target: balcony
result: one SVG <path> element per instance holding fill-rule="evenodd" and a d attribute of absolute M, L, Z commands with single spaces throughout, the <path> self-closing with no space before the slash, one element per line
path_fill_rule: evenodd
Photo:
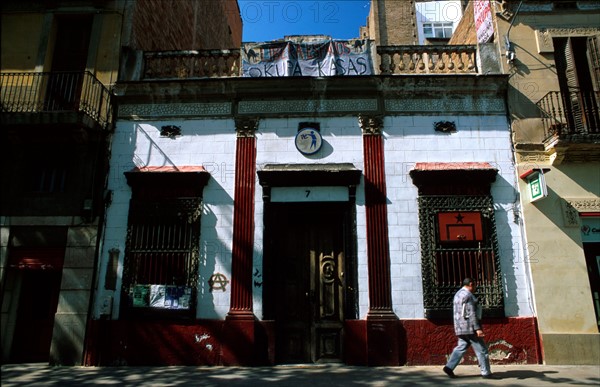
<path fill-rule="evenodd" d="M 424 46 L 410 45 L 402 45 L 398 46 L 381 46 L 377 47 L 377 53 L 380 65 L 379 68 L 382 75 L 419 74 L 453 74 L 460 73 L 473 74 L 477 73 L 476 62 L 476 46 L 466 45 L 428 45 Z"/>
<path fill-rule="evenodd" d="M 104 130 L 109 129 L 112 124 L 112 108 L 110 94 L 108 90 L 95 76 L 88 72 L 43 72 L 37 73 L 30 72 L 26 73 L 0 73 L 0 84 L 2 89 L 0 99 L 3 124 L 15 125 L 24 124 L 71 124 Z"/>
<path fill-rule="evenodd" d="M 241 63 L 242 57 L 240 48 L 229 50 L 204 50 L 182 51 L 147 52 L 139 53 L 130 57 L 136 58 L 129 64 L 130 68 L 123 72 L 131 74 L 126 80 L 152 80 L 239 77 L 244 77 Z M 375 69 L 376 74 L 386 75 L 429 74 L 474 74 L 478 72 L 476 65 L 476 46 L 466 45 L 450 45 L 418 46 L 408 45 L 406 46 L 383 46 L 377 47 L 377 57 L 374 61 L 379 67 Z"/>
<path fill-rule="evenodd" d="M 201 78 L 206 77 L 231 77 L 240 76 L 240 49 L 232 50 L 210 50 L 147 52 L 143 52 L 143 79 Z"/>
<path fill-rule="evenodd" d="M 600 157 L 600 113 L 599 109 L 600 91 L 575 91 L 571 92 L 551 91 L 536 103 L 541 112 L 544 134 L 544 145 L 546 150 L 555 150 L 559 159 L 569 158 L 574 159 L 581 159 L 584 153 L 583 159 L 593 160 Z"/>

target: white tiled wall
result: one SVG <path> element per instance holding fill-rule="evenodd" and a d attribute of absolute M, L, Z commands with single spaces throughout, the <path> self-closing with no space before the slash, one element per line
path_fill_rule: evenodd
<path fill-rule="evenodd" d="M 506 293 L 506 311 L 509 316 L 532 315 L 520 245 L 520 229 L 514 221 L 514 208 L 518 209 L 515 174 L 512 162 L 508 125 L 504 116 L 391 116 L 384 119 L 384 135 L 389 226 L 393 308 L 399 318 L 423 318 L 421 265 L 418 217 L 417 190 L 408 174 L 416 162 L 488 162 L 500 170 L 497 179 L 492 186 Z M 224 318 L 229 310 L 230 283 L 226 291 L 209 291 L 207 282 L 212 273 L 222 273 L 231 281 L 231 259 L 236 135 L 233 120 L 206 119 L 202 120 L 136 122 L 122 121 L 118 123 L 114 138 L 111 169 L 108 188 L 113 191 L 113 201 L 108 210 L 98 288 L 102 289 L 109 249 L 120 248 L 121 265 L 124 251 L 128 208 L 131 191 L 122 173 L 138 166 L 204 166 L 212 176 L 204 190 L 198 308 L 198 318 Z M 356 117 L 322 117 L 260 119 L 257 134 L 257 170 L 271 163 L 352 163 L 363 171 L 363 148 L 361 131 Z M 362 183 L 356 191 L 359 303 L 359 317 L 364 318 L 368 310 L 368 283 L 364 189 Z M 295 148 L 294 141 L 299 122 L 320 122 L 323 146 L 317 154 L 305 157 Z M 262 189 L 257 178 L 255 201 L 255 228 L 253 282 L 262 283 L 263 208 Z M 162 125 L 181 126 L 182 136 L 173 139 L 160 137 L 159 130 Z M 433 128 L 436 121 L 455 121 L 457 132 L 449 134 L 435 132 Z M 262 319 L 262 285 L 254 287 L 254 313 Z M 112 293 L 105 291 L 97 299 Z M 118 310 L 118 299 L 114 309 Z"/>

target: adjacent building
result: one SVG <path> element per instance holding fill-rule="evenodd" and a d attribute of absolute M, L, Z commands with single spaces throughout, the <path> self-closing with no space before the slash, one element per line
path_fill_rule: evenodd
<path fill-rule="evenodd" d="M 0 257 L 2 362 L 47 362 L 60 365 L 82 364 L 87 339 L 91 336 L 88 321 L 94 296 L 102 248 L 105 208 L 111 201 L 110 192 L 106 190 L 111 141 L 114 126 L 111 90 L 118 78 L 120 63 L 127 63 L 133 50 L 186 50 L 239 46 L 241 39 L 241 21 L 236 1 L 218 2 L 194 1 L 176 2 L 152 0 L 125 1 L 6 1 L 2 3 L 1 85 L 2 123 L 0 143 L 2 160 L 0 227 Z"/>
<path fill-rule="evenodd" d="M 501 56 L 501 71 L 509 76 L 508 97 L 508 110 L 519 179 L 520 204 L 523 210 L 515 220 L 523 225 L 525 238 L 517 247 L 525 252 L 530 272 L 533 292 L 531 298 L 537 318 L 544 363 L 549 364 L 598 364 L 600 360 L 600 335 L 598 330 L 600 318 L 600 260 L 600 117 L 599 112 L 600 92 L 600 1 L 510 1 L 470 2 L 462 22 L 450 43 L 475 44 L 491 53 Z"/>
<path fill-rule="evenodd" d="M 505 99 L 509 78 L 496 67 L 481 68 L 477 46 L 415 45 L 417 34 L 413 3 L 374 1 L 365 38 L 341 41 L 325 37 L 296 37 L 281 41 L 246 44 L 239 50 L 136 54 L 113 91 L 117 111 L 107 188 L 111 195 L 100 258 L 97 293 L 92 313 L 96 341 L 90 348 L 90 364 L 165 364 L 252 365 L 329 362 L 362 365 L 442 364 L 455 343 L 450 307 L 452 296 L 466 276 L 476 277 L 479 284 L 493 360 L 500 363 L 537 363 L 541 361 L 527 262 L 518 244 L 525 239 L 519 219 L 520 201 Z M 408 31 L 385 30 L 383 21 L 407 21 Z M 206 58 L 218 60 L 219 66 L 205 67 Z M 171 65 L 161 67 L 158 60 L 168 60 Z"/>

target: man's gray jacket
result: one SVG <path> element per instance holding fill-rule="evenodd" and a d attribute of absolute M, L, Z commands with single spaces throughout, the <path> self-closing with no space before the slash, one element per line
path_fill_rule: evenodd
<path fill-rule="evenodd" d="M 468 290 L 463 286 L 455 295 L 453 301 L 454 323 L 455 332 L 457 336 L 466 335 L 475 335 L 477 330 L 481 329 L 480 320 L 480 311 L 477 298 Z"/>

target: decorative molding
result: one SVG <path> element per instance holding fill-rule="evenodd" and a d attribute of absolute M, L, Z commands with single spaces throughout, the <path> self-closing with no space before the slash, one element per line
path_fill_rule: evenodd
<path fill-rule="evenodd" d="M 558 37 L 568 37 L 579 36 L 584 37 L 600 33 L 600 27 L 562 27 L 560 28 L 542 28 L 538 29 L 543 33 L 548 34 L 553 38 Z"/>
<path fill-rule="evenodd" d="M 167 137 L 173 139 L 177 137 L 177 136 L 181 136 L 181 128 L 180 126 L 172 125 L 163 125 L 165 126 L 161 126 L 160 133 L 161 137 Z"/>
<path fill-rule="evenodd" d="M 575 199 L 573 198 L 565 198 L 562 202 L 563 214 L 564 221 L 565 223 L 565 227 L 579 227 L 579 213 L 590 212 L 598 212 L 600 215 L 600 198 Z"/>
<path fill-rule="evenodd" d="M 437 131 L 445 133 L 450 133 L 455 132 L 457 131 L 455 122 L 453 121 L 439 121 L 434 123 L 434 130 Z"/>
<path fill-rule="evenodd" d="M 432 99 L 406 97 L 402 99 L 389 99 L 385 101 L 385 108 L 387 112 L 408 113 L 426 113 L 429 115 L 436 113 L 446 115 L 450 113 L 471 114 L 506 114 L 505 103 L 502 98 L 479 98 L 467 97 L 458 99 L 456 98 Z"/>
<path fill-rule="evenodd" d="M 535 35 L 538 51 L 538 53 L 553 53 L 554 51 L 553 38 L 562 37 L 585 36 L 591 36 L 600 33 L 600 28 L 588 27 L 567 27 L 565 28 L 542 28 L 535 30 Z"/>
<path fill-rule="evenodd" d="M 565 199 L 561 202 L 563 213 L 564 227 L 579 227 L 579 219 L 578 212 L 569 201 Z"/>
<path fill-rule="evenodd" d="M 377 99 L 337 99 L 335 100 L 281 100 L 259 101 L 239 101 L 237 110 L 239 114 L 284 114 L 288 115 L 291 113 L 312 113 L 316 112 L 323 113 L 356 112 L 355 111 L 377 111 Z"/>
<path fill-rule="evenodd" d="M 254 137 L 259 123 L 259 119 L 255 117 L 239 117 L 235 119 L 236 133 L 237 137 Z"/>
<path fill-rule="evenodd" d="M 571 198 L 564 198 L 568 203 L 579 212 L 600 212 L 600 198 L 575 199 Z"/>
<path fill-rule="evenodd" d="M 231 115 L 232 110 L 230 102 L 216 103 L 164 103 L 130 104 L 120 105 L 118 111 L 118 117 L 126 119 L 140 119 L 158 117 L 162 118 L 167 117 L 213 116 Z"/>
<path fill-rule="evenodd" d="M 382 135 L 383 129 L 383 117 L 380 115 L 372 115 L 360 114 L 358 118 L 359 124 L 362 130 L 363 135 Z"/>
<path fill-rule="evenodd" d="M 550 35 L 547 30 L 535 30 L 534 32 L 536 40 L 537 48 L 539 54 L 548 53 L 554 53 L 554 47 L 552 39 Z"/>
<path fill-rule="evenodd" d="M 551 155 L 544 152 L 545 151 L 537 152 L 527 152 L 517 151 L 516 154 L 517 158 L 517 162 L 523 164 L 532 164 L 537 166 L 542 165 L 547 166 L 551 165 Z"/>

